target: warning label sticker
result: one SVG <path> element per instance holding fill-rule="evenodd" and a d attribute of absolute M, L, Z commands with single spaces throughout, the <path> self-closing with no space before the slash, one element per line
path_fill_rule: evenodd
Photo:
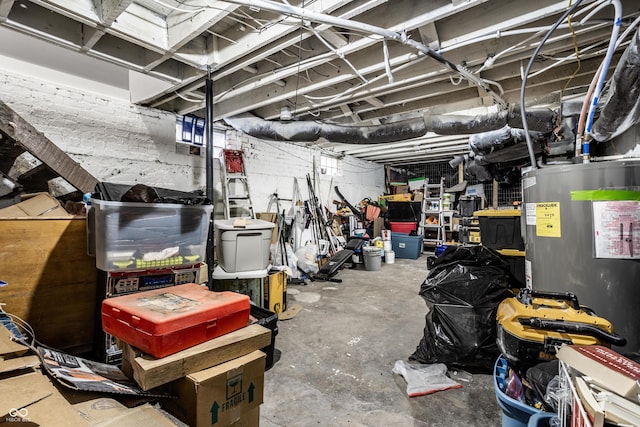
<path fill-rule="evenodd" d="M 640 202 L 634 201 L 601 201 L 593 203 L 595 255 L 598 258 L 640 259 Z"/>
<path fill-rule="evenodd" d="M 552 237 L 561 238 L 560 209 L 560 202 L 543 202 L 541 203 L 536 203 L 535 224 L 536 222 L 536 236 L 543 237 Z"/>

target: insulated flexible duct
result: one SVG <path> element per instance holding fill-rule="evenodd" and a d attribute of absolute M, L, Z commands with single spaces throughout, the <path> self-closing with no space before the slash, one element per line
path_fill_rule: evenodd
<path fill-rule="evenodd" d="M 592 135 L 595 140 L 600 142 L 609 140 L 619 135 L 640 121 L 640 31 L 637 31 L 633 39 L 619 60 L 613 75 L 609 98 L 602 109 L 599 118 L 594 124 L 592 131 Z"/>
<path fill-rule="evenodd" d="M 476 154 L 488 154 L 498 150 L 500 150 L 525 140 L 524 129 L 516 129 L 506 126 L 501 129 L 478 134 L 474 134 L 469 137 L 469 146 Z M 543 139 L 545 135 L 541 132 L 530 132 L 531 137 L 535 140 Z"/>
<path fill-rule="evenodd" d="M 497 113 L 472 116 L 446 115 L 429 115 L 419 118 L 377 126 L 353 126 L 321 123 L 313 121 L 294 121 L 290 122 L 268 121 L 252 115 L 246 114 L 225 118 L 225 122 L 237 130 L 258 138 L 279 141 L 310 142 L 323 138 L 331 142 L 358 144 L 378 144 L 406 140 L 423 136 L 428 132 L 445 135 L 475 134 L 499 129 L 505 126 L 522 127 L 522 122 L 519 109 L 514 108 Z M 545 133 L 552 132 L 556 118 L 556 113 L 548 108 L 527 110 L 527 121 L 531 130 Z"/>

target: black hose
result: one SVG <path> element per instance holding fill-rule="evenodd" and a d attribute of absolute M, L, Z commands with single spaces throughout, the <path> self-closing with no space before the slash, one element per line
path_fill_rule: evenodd
<path fill-rule="evenodd" d="M 615 333 L 610 333 L 599 328 L 593 325 L 589 324 L 559 320 L 553 320 L 537 318 L 522 318 L 518 320 L 522 325 L 550 331 L 576 333 L 589 335 L 613 345 L 621 346 L 625 346 L 627 342 L 625 338 Z"/>

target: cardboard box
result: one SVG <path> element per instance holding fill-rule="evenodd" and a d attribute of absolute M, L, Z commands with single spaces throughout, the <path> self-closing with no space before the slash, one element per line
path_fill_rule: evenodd
<path fill-rule="evenodd" d="M 259 350 L 227 362 L 189 375 L 171 384 L 172 392 L 179 397 L 167 401 L 166 405 L 170 413 L 182 421 L 193 427 L 208 426 L 229 426 L 240 427 L 259 426 L 259 407 L 263 401 L 264 372 L 265 368 L 265 354 Z"/>
<path fill-rule="evenodd" d="M 588 376 L 596 383 L 618 394 L 636 402 L 640 393 L 640 365 L 609 348 L 598 345 L 581 346 L 577 345 L 563 345 L 557 353 L 557 358 L 561 360 L 578 371 Z"/>
<path fill-rule="evenodd" d="M 0 217 L 5 218 L 45 217 L 73 217 L 73 215 L 69 214 L 54 197 L 47 193 L 37 193 L 25 196 L 23 201 L 17 204 L 1 209 L 0 210 Z"/>
<path fill-rule="evenodd" d="M 410 193 L 402 193 L 400 194 L 386 195 L 380 196 L 378 197 L 378 201 L 411 201 L 412 199 L 412 194 Z"/>
<path fill-rule="evenodd" d="M 171 421 L 168 416 L 155 407 L 148 403 L 138 406 L 130 408 L 113 399 L 104 397 L 99 397 L 94 399 L 76 403 L 72 405 L 85 421 L 91 426 L 112 427 L 175 427 L 176 424 Z"/>
<path fill-rule="evenodd" d="M 0 302 L 5 303 L 4 310 L 22 318 L 30 324 L 36 332 L 39 340 L 53 347 L 75 353 L 87 352 L 93 350 L 94 324 L 96 316 L 96 293 L 97 273 L 95 259 L 87 255 L 87 239 L 86 218 L 78 216 L 55 216 L 41 215 L 33 217 L 0 218 L 0 235 L 7 244 L 0 245 L 0 279 L 8 284 L 0 288 Z M 55 211 L 65 212 L 57 207 Z"/>
<path fill-rule="evenodd" d="M 66 399 L 48 377 L 39 370 L 33 370 L 22 374 L 5 378 L 0 381 L 0 417 L 7 425 L 28 425 L 86 427 L 87 423 Z"/>
<path fill-rule="evenodd" d="M 397 186 L 393 186 L 393 193 L 396 194 L 404 194 L 409 193 L 410 189 L 409 185 L 395 185 Z"/>
<path fill-rule="evenodd" d="M 279 234 L 278 219 L 278 214 L 276 213 L 264 212 L 256 213 L 256 219 L 258 219 L 274 223 L 274 227 L 272 230 L 271 243 L 277 243 Z"/>
<path fill-rule="evenodd" d="M 287 276 L 284 271 L 269 275 L 265 280 L 264 287 L 264 303 L 263 307 L 272 312 L 280 314 L 286 310 L 286 296 Z"/>

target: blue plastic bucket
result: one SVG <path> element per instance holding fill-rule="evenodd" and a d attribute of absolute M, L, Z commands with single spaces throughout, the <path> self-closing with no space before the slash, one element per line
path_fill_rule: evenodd
<path fill-rule="evenodd" d="M 436 247 L 435 252 L 435 256 L 438 257 L 448 248 L 448 245 L 440 245 Z"/>
<path fill-rule="evenodd" d="M 504 380 L 507 371 L 508 363 L 502 356 L 497 359 L 494 369 L 494 385 L 497 401 L 502 410 L 502 427 L 535 427 L 544 425 L 537 422 L 549 418 L 556 414 L 549 414 L 549 417 L 543 416 L 547 414 L 542 411 L 510 397 L 503 392 L 499 385 L 500 379 Z M 535 414 L 542 414 L 534 416 L 535 424 L 529 426 L 530 418 Z"/>

